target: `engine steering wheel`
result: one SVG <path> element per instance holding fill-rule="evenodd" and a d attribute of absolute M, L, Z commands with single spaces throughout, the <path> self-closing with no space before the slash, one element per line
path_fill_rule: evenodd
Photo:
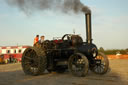
<path fill-rule="evenodd" d="M 70 34 L 65 34 L 62 38 L 63 42 L 65 40 L 71 40 L 70 37 L 71 37 Z"/>

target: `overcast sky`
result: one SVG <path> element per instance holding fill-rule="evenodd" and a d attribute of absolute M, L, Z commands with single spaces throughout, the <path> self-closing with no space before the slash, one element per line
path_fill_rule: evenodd
<path fill-rule="evenodd" d="M 65 34 L 69 33 L 73 33 L 73 29 L 75 29 L 76 33 L 76 34 L 80 34 L 84 40 L 86 40 L 85 23 L 85 18 L 84 14 L 80 13 L 81 14 L 74 14 L 72 13 L 64 14 L 58 11 L 38 11 L 40 10 L 34 11 L 29 12 L 31 13 L 26 13 L 20 10 L 16 7 L 15 6 L 11 6 L 4 2 L 4 0 L 0 0 L 0 46 L 14 46 L 18 44 L 19 45 L 31 45 L 33 44 L 33 40 L 36 35 L 37 34 L 41 35 L 45 35 L 46 39 L 53 39 L 53 37 L 61 37 Z M 81 0 L 83 4 L 89 6 L 92 11 L 92 33 L 93 43 L 97 45 L 97 48 L 102 47 L 106 49 L 124 49 L 128 48 L 128 0 Z"/>

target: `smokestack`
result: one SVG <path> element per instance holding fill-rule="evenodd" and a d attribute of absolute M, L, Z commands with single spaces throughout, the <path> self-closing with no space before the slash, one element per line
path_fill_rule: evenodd
<path fill-rule="evenodd" d="M 88 44 L 92 43 L 92 39 L 91 26 L 91 13 L 87 13 L 85 14 L 86 22 L 86 41 Z"/>

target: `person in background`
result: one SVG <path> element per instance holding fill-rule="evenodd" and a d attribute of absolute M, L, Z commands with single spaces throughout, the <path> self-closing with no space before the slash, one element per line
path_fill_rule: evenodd
<path fill-rule="evenodd" d="M 35 39 L 34 37 L 34 46 L 38 41 L 39 43 L 39 35 L 36 35 Z"/>
<path fill-rule="evenodd" d="M 44 42 L 44 38 L 46 37 L 42 36 L 40 37 L 40 41 L 38 42 L 43 43 Z"/>

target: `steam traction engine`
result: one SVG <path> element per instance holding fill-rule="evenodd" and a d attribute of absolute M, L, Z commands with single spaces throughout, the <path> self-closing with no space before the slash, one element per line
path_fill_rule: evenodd
<path fill-rule="evenodd" d="M 48 72 L 55 71 L 61 73 L 65 72 L 68 68 L 73 75 L 78 76 L 85 76 L 88 72 L 89 68 L 92 72 L 99 74 L 105 74 L 107 71 L 109 66 L 109 62 L 108 59 L 103 53 L 99 52 L 98 51 L 96 45 L 95 46 L 92 42 L 91 31 L 91 15 L 92 14 L 88 13 L 86 15 L 86 42 L 83 42 L 82 38 L 78 35 L 69 34 L 65 34 L 62 38 L 63 39 L 55 40 L 46 40 L 42 43 L 36 43 L 36 45 L 32 47 L 26 49 L 23 54 L 22 59 L 22 67 L 25 74 L 32 75 L 37 75 L 42 74 L 47 68 Z"/>

